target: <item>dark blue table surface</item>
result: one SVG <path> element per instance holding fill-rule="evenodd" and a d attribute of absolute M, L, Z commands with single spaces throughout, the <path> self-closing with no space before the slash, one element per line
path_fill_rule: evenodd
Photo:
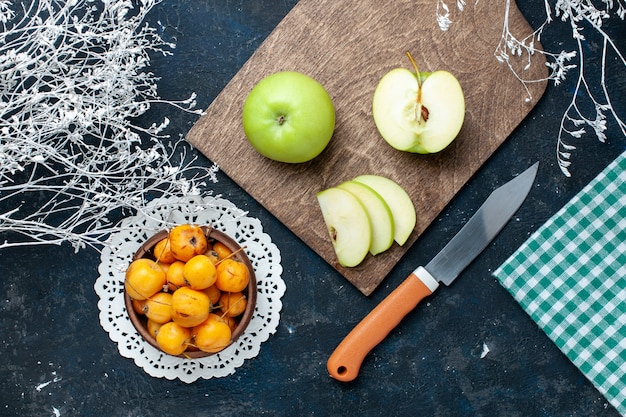
<path fill-rule="evenodd" d="M 2 298 L 0 302 L 0 416 L 51 416 L 56 408 L 61 416 L 242 416 L 257 415 L 280 416 L 403 415 L 446 416 L 618 416 L 616 410 L 560 351 L 493 277 L 492 272 L 538 228 L 625 149 L 625 139 L 615 123 L 610 120 L 606 144 L 589 135 L 579 140 L 572 156 L 572 178 L 564 177 L 556 163 L 556 138 L 560 120 L 570 101 L 576 82 L 576 72 L 557 87 L 551 82 L 538 105 L 470 181 L 369 298 L 361 294 L 261 206 L 222 173 L 217 183 L 206 186 L 261 220 L 264 228 L 281 251 L 286 289 L 278 332 L 262 345 L 260 353 L 228 377 L 187 383 L 153 378 L 121 355 L 99 323 L 97 301 L 93 284 L 98 275 L 99 252 L 87 249 L 76 254 L 70 246 L 35 246 L 1 250 Z M 194 91 L 198 96 L 198 107 L 205 109 L 297 1 L 166 0 L 149 15 L 153 24 L 159 21 L 165 39 L 177 42 L 173 57 L 154 56 L 151 69 L 160 77 L 159 94 L 164 98 L 185 98 Z M 325 360 L 348 331 L 409 274 L 418 263 L 426 262 L 451 238 L 492 189 L 536 162 L 541 161 L 536 184 L 522 208 L 496 239 L 451 287 L 443 288 L 415 310 L 366 358 L 357 381 L 345 384 L 328 378 Z M 150 123 L 166 115 L 171 119 L 170 135 L 186 134 L 197 117 L 157 106 L 141 118 Z M 547 50 L 576 49 L 569 25 L 557 22 L 541 38 Z M 586 69 L 590 78 L 599 78 L 601 37 L 590 37 L 583 43 L 590 62 Z M 535 28 L 544 21 L 543 1 L 531 0 L 519 6 Z M 613 106 L 626 118 L 624 66 L 608 66 L 622 73 L 611 86 L 621 94 Z M 607 28 L 624 54 L 626 33 L 625 23 L 614 17 Z M 212 163 L 199 153 L 198 164 L 208 166 Z M 483 342 L 488 345 L 490 352 L 481 359 Z M 38 385 L 53 380 L 51 384 L 37 390 Z"/>

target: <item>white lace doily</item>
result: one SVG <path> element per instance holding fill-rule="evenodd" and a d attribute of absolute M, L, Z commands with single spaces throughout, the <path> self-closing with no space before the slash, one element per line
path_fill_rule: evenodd
<path fill-rule="evenodd" d="M 187 197 L 179 199 L 160 199 L 151 202 L 142 213 L 124 220 L 120 231 L 110 237 L 101 254 L 100 275 L 93 286 L 100 299 L 98 303 L 100 323 L 111 339 L 116 342 L 121 355 L 131 359 L 153 377 L 176 379 L 189 383 L 201 378 L 206 379 L 230 375 L 248 359 L 255 357 L 259 352 L 261 343 L 267 340 L 277 330 L 282 306 L 281 298 L 286 288 L 281 276 L 282 270 L 280 252 L 269 236 L 263 230 L 259 220 L 248 216 L 229 201 L 220 197 Z M 253 317 L 242 336 L 233 344 L 219 353 L 201 359 L 186 359 L 164 354 L 143 340 L 132 324 L 125 310 L 124 297 L 124 275 L 133 255 L 145 240 L 157 232 L 181 223 L 190 223 L 202 225 L 210 225 L 234 238 L 245 250 L 254 268 L 258 287 L 257 302 Z"/>

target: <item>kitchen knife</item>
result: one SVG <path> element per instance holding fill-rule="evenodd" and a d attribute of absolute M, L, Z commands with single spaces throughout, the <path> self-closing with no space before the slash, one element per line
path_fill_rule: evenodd
<path fill-rule="evenodd" d="M 418 267 L 392 292 L 353 329 L 338 346 L 328 360 L 327 367 L 330 376 L 340 381 L 348 382 L 354 380 L 357 376 L 365 356 L 389 334 L 406 315 L 415 308 L 420 301 L 434 292 L 442 281 L 448 287 L 470 263 L 475 259 L 506 224 L 522 204 L 529 192 L 535 179 L 538 167 L 538 162 L 524 172 L 492 192 L 483 204 L 464 226 L 440 252 L 424 267 Z"/>

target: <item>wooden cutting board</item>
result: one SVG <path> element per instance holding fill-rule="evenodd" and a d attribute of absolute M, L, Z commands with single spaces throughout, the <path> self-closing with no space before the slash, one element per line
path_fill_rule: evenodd
<path fill-rule="evenodd" d="M 455 2 L 449 1 L 453 23 L 448 31 L 440 31 L 436 21 L 437 0 L 363 0 L 356 2 L 341 0 L 301 0 L 269 36 L 218 96 L 188 134 L 187 139 L 338 271 L 365 295 L 371 294 L 402 256 L 462 187 L 525 117 L 543 94 L 546 82 L 531 84 L 531 101 L 522 85 L 504 64 L 495 59 L 494 52 L 500 42 L 505 14 L 505 0 L 470 2 L 462 13 L 457 10 Z M 318 80 L 327 89 L 336 106 L 336 130 L 328 148 L 313 161 L 294 165 L 274 162 L 259 155 L 246 141 L 241 122 L 242 105 L 248 93 L 259 80 L 282 69 L 300 71 Z M 466 96 L 466 119 L 460 135 L 450 147 L 438 154 L 425 156 L 400 152 L 393 149 L 379 136 L 371 116 L 371 99 L 378 80 L 393 67 L 412 67 L 404 54 L 409 50 L 423 72 L 446 68 L 458 77 Z M 392 249 L 375 257 L 369 255 L 360 266 L 348 270 L 338 265 L 316 198 L 315 193 L 361 174 L 379 174 L 393 179 L 408 191 L 417 209 L 417 226 L 404 248 L 394 243 Z M 511 5 L 508 20 L 511 33 L 520 40 L 533 32 L 515 5 Z M 522 73 L 526 79 L 545 79 L 547 72 L 543 55 L 534 54 L 530 68 Z M 522 70 L 528 57 L 523 56 L 515 62 Z"/>

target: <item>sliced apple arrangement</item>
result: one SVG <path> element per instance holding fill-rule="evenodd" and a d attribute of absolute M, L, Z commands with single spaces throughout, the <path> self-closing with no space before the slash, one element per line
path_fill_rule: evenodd
<path fill-rule="evenodd" d="M 317 193 L 317 199 L 339 264 L 345 267 L 356 267 L 369 255 L 376 255 L 390 249 L 394 242 L 403 246 L 410 236 L 416 224 L 416 209 L 408 193 L 397 182 L 382 176 L 370 174 L 360 176 Z"/>
<path fill-rule="evenodd" d="M 372 102 L 372 111 L 375 123 L 382 137 L 394 148 L 403 151 L 425 154 L 440 152 L 449 145 L 458 135 L 464 122 L 465 112 L 464 94 L 460 84 L 456 77 L 448 71 L 440 70 L 432 72 L 419 72 L 417 64 L 408 51 L 407 55 L 413 66 L 414 72 L 404 68 L 395 68 L 383 76 L 376 87 Z"/>
<path fill-rule="evenodd" d="M 253 268 L 243 249 L 232 238 L 214 228 L 183 224 L 157 234 L 146 241 L 137 252 L 125 273 L 125 303 L 131 322 L 145 340 L 156 348 L 170 355 L 196 358 L 219 352 L 234 342 L 244 331 L 252 316 L 256 300 L 256 281 Z"/>

